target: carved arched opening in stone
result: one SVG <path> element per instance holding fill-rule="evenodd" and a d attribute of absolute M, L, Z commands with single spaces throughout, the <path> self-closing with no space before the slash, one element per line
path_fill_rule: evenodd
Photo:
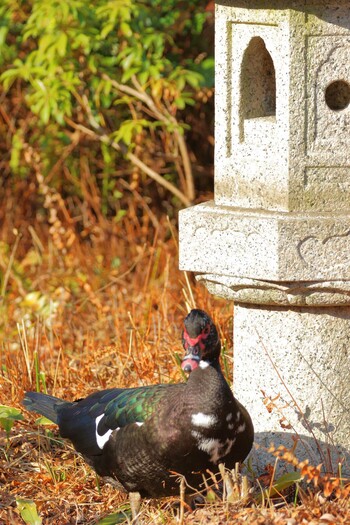
<path fill-rule="evenodd" d="M 275 67 L 271 56 L 266 47 L 264 40 L 260 37 L 253 37 L 250 41 L 243 55 L 240 79 L 240 122 L 241 140 L 244 140 L 244 120 L 249 119 L 275 116 L 276 112 L 276 88 Z"/>

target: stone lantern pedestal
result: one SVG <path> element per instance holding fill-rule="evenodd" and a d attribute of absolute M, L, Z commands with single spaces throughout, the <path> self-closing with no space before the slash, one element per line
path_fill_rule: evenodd
<path fill-rule="evenodd" d="M 347 1 L 291 1 L 225 0 L 216 5 L 216 119 L 215 200 L 180 212 L 180 268 L 196 273 L 212 293 L 234 301 L 234 388 L 236 396 L 248 408 L 254 422 L 257 442 L 266 447 L 272 442 L 290 447 L 296 443 L 296 456 L 316 464 L 323 463 L 324 470 L 336 472 L 340 461 L 343 473 L 350 473 L 350 62 L 350 12 Z M 268 460 L 260 448 L 255 454 L 254 462 L 260 470 Z"/>

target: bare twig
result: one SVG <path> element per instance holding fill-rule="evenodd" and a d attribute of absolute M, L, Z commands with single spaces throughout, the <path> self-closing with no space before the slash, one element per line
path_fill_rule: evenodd
<path fill-rule="evenodd" d="M 178 143 L 179 148 L 182 159 L 184 172 L 185 172 L 185 176 L 187 185 L 187 195 L 190 200 L 194 200 L 195 194 L 194 182 L 193 177 L 191 163 L 189 157 L 187 147 L 183 135 L 178 131 L 180 130 L 175 129 L 174 134 Z"/>
<path fill-rule="evenodd" d="M 97 140 L 110 146 L 116 150 L 124 154 L 128 160 L 160 185 L 167 189 L 171 193 L 175 196 L 186 206 L 190 206 L 191 202 L 176 186 L 168 181 L 148 166 L 135 155 L 127 150 L 124 145 L 110 139 L 107 133 L 99 133 L 81 124 L 79 124 L 66 117 L 67 123 L 72 127 L 81 131 L 87 135 Z"/>
<path fill-rule="evenodd" d="M 109 81 L 114 88 L 121 92 L 136 98 L 144 103 L 153 113 L 155 118 L 164 123 L 168 124 L 170 121 L 169 117 L 164 115 L 156 106 L 152 98 L 142 89 L 140 85 L 134 76 L 132 80 L 136 88 L 136 89 L 126 85 L 118 83 L 117 81 L 108 76 L 109 75 L 104 74 L 103 77 L 104 79 Z"/>
<path fill-rule="evenodd" d="M 186 179 L 187 187 L 187 197 L 192 201 L 195 196 L 194 184 L 191 164 L 188 153 L 187 147 L 183 136 L 179 130 L 180 127 L 175 117 L 166 110 L 166 115 L 157 110 L 156 106 L 152 98 L 147 95 L 138 82 L 136 76 L 132 76 L 132 81 L 136 88 L 138 93 L 143 96 L 143 99 L 150 109 L 156 114 L 158 119 L 175 126 L 174 135 L 179 147 Z"/>
<path fill-rule="evenodd" d="M 174 136 L 179 148 L 186 180 L 186 195 L 190 201 L 194 201 L 195 193 L 194 184 L 191 164 L 188 153 L 187 147 L 183 136 L 179 130 L 180 126 L 175 117 L 172 115 L 164 108 L 163 112 L 159 110 L 153 100 L 142 88 L 134 75 L 131 79 L 135 87 L 135 89 L 129 86 L 119 83 L 104 73 L 103 78 L 111 83 L 117 90 L 136 98 L 145 104 L 153 114 L 154 118 L 155 118 L 167 125 L 171 124 L 174 128 Z"/>
<path fill-rule="evenodd" d="M 276 373 L 286 390 L 293 402 L 303 420 L 305 424 L 307 429 L 313 437 L 314 440 L 319 453 L 323 460 L 324 464 L 326 464 L 326 459 L 324 454 L 321 448 L 318 440 L 309 422 L 306 418 L 303 411 L 286 383 L 283 378 L 278 368 L 269 353 L 258 331 L 255 329 L 256 333 L 261 344 L 264 350 Z M 304 444 L 304 442 L 298 434 L 298 436 Z"/>
<path fill-rule="evenodd" d="M 180 506 L 179 521 L 179 525 L 183 525 L 184 520 L 185 500 L 185 490 L 186 488 L 185 479 L 182 475 L 180 483 Z"/>
<path fill-rule="evenodd" d="M 31 365 L 30 360 L 28 344 L 25 324 L 23 318 L 21 324 L 17 322 L 17 328 L 20 341 L 21 348 L 23 352 L 25 363 L 27 369 L 28 377 L 31 386 L 32 382 Z"/>
<path fill-rule="evenodd" d="M 17 249 L 21 236 L 20 234 L 17 234 L 15 242 L 12 250 L 10 256 L 8 264 L 5 273 L 1 290 L 1 297 L 4 297 L 6 290 L 8 281 L 11 273 L 14 260 Z"/>
<path fill-rule="evenodd" d="M 157 218 L 148 205 L 145 201 L 145 199 L 134 189 L 131 186 L 126 180 L 122 179 L 121 178 L 120 183 L 120 184 L 125 187 L 128 191 L 132 192 L 133 196 L 134 196 L 136 201 L 138 201 L 149 217 L 150 221 L 151 221 L 153 226 L 155 229 L 159 228 L 159 222 Z"/>
<path fill-rule="evenodd" d="M 196 309 L 196 301 L 195 301 L 191 285 L 189 279 L 188 272 L 185 271 L 184 273 L 186 284 L 186 288 L 183 288 L 183 292 L 188 312 L 192 309 Z"/>

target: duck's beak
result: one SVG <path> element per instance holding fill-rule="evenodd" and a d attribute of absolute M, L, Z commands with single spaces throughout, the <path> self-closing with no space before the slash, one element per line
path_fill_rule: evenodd
<path fill-rule="evenodd" d="M 184 358 L 183 359 L 181 365 L 182 370 L 187 373 L 190 373 L 199 366 L 200 358 L 198 354 L 193 354 L 191 351 L 191 347 L 190 349 L 189 347 L 188 352 Z"/>

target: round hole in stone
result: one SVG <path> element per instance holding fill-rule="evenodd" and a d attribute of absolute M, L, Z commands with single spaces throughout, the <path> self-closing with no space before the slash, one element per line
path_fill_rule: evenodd
<path fill-rule="evenodd" d="M 326 103 L 331 110 L 338 111 L 345 109 L 349 105 L 350 101 L 350 85 L 346 81 L 342 80 L 336 80 L 329 84 L 325 92 L 325 99 Z"/>

